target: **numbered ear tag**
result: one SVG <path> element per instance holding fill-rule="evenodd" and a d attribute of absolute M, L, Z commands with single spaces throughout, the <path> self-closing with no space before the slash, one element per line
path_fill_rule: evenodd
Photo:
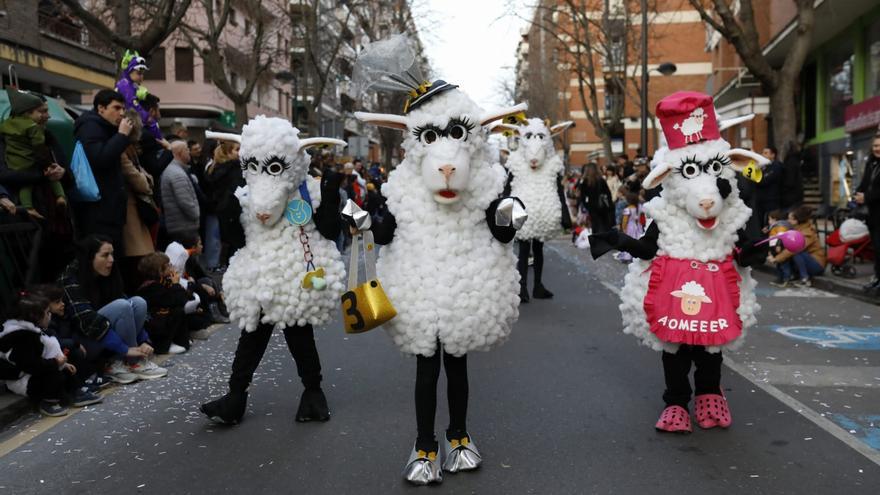
<path fill-rule="evenodd" d="M 302 282 L 301 287 L 305 289 L 310 289 L 321 290 L 327 287 L 326 286 L 325 271 L 323 267 L 320 267 L 315 270 L 307 272 Z"/>
<path fill-rule="evenodd" d="M 763 175 L 761 169 L 757 167 L 755 161 L 751 160 L 748 164 L 743 170 L 742 174 L 748 179 L 758 183 L 761 181 Z"/>
<path fill-rule="evenodd" d="M 307 202 L 301 199 L 294 199 L 288 203 L 285 213 L 285 217 L 290 224 L 297 226 L 302 226 L 308 223 L 312 217 L 312 208 Z"/>

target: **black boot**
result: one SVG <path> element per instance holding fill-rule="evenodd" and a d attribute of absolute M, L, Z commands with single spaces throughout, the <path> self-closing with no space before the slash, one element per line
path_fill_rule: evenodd
<path fill-rule="evenodd" d="M 298 422 L 320 421 L 324 422 L 330 420 L 330 413 L 326 398 L 323 392 L 320 388 L 313 389 L 307 388 L 303 392 L 295 419 Z"/>
<path fill-rule="evenodd" d="M 208 305 L 209 312 L 212 319 L 214 323 L 223 323 L 225 324 L 230 322 L 229 318 L 223 315 L 218 303 L 214 302 Z"/>
<path fill-rule="evenodd" d="M 231 391 L 219 399 L 201 405 L 200 409 L 208 418 L 217 423 L 232 425 L 238 424 L 246 411 L 248 392 L 233 392 Z"/>
<path fill-rule="evenodd" d="M 532 294 L 535 299 L 550 299 L 554 297 L 553 293 L 546 289 L 542 284 L 539 284 L 534 287 Z"/>

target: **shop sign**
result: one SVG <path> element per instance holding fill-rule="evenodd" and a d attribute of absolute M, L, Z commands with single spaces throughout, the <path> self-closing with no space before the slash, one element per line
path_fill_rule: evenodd
<path fill-rule="evenodd" d="M 845 129 L 847 133 L 852 133 L 880 125 L 880 96 L 876 96 L 868 99 L 856 104 L 851 105 L 845 108 Z"/>

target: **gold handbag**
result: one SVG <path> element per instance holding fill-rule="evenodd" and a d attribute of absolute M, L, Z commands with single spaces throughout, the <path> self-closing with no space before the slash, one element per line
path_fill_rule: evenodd
<path fill-rule="evenodd" d="M 372 232 L 367 230 L 352 237 L 348 290 L 341 297 L 345 333 L 362 333 L 382 325 L 397 315 L 396 311 L 389 300 L 376 276 L 376 266 L 375 245 Z M 358 274 L 359 242 L 362 238 L 364 242 L 365 268 L 367 281 L 357 286 Z"/>

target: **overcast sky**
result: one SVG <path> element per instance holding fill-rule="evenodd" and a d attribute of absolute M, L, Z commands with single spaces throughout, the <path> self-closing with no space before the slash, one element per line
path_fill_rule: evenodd
<path fill-rule="evenodd" d="M 449 82 L 457 84 L 479 104 L 486 109 L 497 107 L 505 103 L 498 93 L 499 80 L 503 77 L 511 77 L 515 61 L 516 49 L 522 28 L 527 24 L 522 18 L 530 18 L 526 0 L 423 0 L 414 2 L 417 7 L 426 3 L 428 12 L 418 10 L 414 13 L 421 37 L 436 76 Z"/>

